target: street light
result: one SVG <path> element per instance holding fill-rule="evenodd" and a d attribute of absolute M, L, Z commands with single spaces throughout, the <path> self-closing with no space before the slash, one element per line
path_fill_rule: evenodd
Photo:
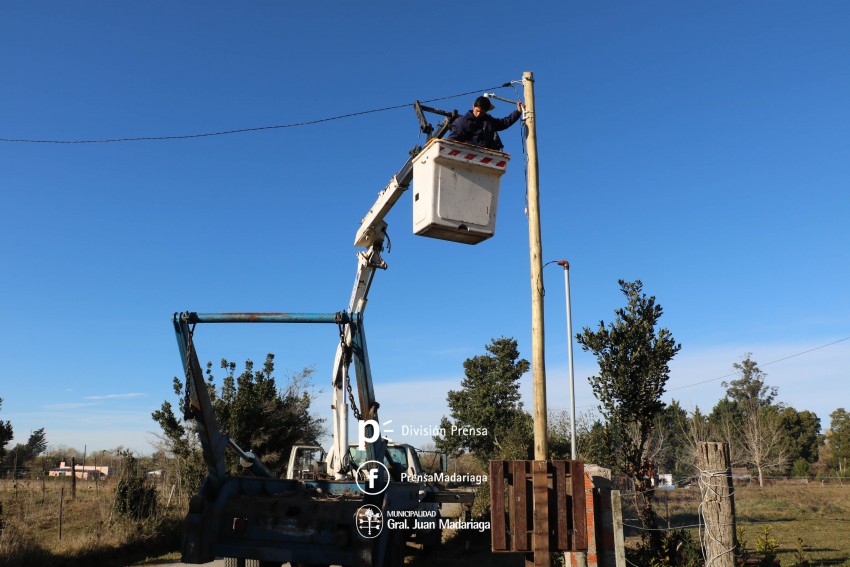
<path fill-rule="evenodd" d="M 574 366 L 573 361 L 571 307 L 570 296 L 569 271 L 569 262 L 565 260 L 559 260 L 556 263 L 564 268 L 565 282 L 566 304 L 567 334 L 569 370 L 570 406 L 570 412 L 571 420 L 570 424 L 571 440 L 571 460 L 577 460 L 576 442 L 575 421 L 576 420 L 575 411 L 574 378 Z"/>

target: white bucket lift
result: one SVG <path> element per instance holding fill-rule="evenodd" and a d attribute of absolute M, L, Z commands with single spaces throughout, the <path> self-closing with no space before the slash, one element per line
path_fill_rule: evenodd
<path fill-rule="evenodd" d="M 511 155 L 498 151 L 446 139 L 432 138 L 416 159 L 413 166 L 413 228 L 415 234 L 435 238 L 470 244 L 475 244 L 494 236 L 500 180 L 506 169 Z"/>

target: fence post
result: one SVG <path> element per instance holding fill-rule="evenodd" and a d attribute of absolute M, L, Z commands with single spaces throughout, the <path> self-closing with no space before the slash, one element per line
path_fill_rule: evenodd
<path fill-rule="evenodd" d="M 61 542 L 62 534 L 63 510 L 64 490 L 64 485 L 60 489 L 59 507 L 58 530 L 58 538 Z"/>
<path fill-rule="evenodd" d="M 71 496 L 73 500 L 76 496 L 76 468 L 75 457 L 72 457 L 71 462 Z"/>
<path fill-rule="evenodd" d="M 706 555 L 706 567 L 735 567 L 735 554 L 737 547 L 735 524 L 734 492 L 731 472 L 729 446 L 725 443 L 703 442 L 698 445 L 697 456 L 700 475 L 699 480 L 702 498 L 701 506 L 705 529 L 703 545 Z"/>
<path fill-rule="evenodd" d="M 615 563 L 616 567 L 626 567 L 624 536 L 622 516 L 622 511 L 621 494 L 619 490 L 612 490 L 611 493 L 613 522 L 614 530 L 614 543 Z"/>

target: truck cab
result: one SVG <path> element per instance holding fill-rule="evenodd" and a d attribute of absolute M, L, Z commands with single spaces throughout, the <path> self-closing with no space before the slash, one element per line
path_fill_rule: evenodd
<path fill-rule="evenodd" d="M 422 484 L 430 485 L 435 483 L 424 481 L 434 473 L 447 471 L 446 455 L 438 452 L 420 451 L 408 444 L 400 443 L 387 443 L 384 462 L 394 482 L 418 482 L 423 479 Z M 320 445 L 297 445 L 292 448 L 285 478 L 297 480 L 314 480 L 330 477 L 327 468 L 327 453 Z M 369 460 L 366 451 L 358 448 L 357 444 L 351 444 L 348 451 L 352 470 L 356 471 L 359 466 Z M 427 467 L 423 467 L 420 453 L 429 455 Z"/>

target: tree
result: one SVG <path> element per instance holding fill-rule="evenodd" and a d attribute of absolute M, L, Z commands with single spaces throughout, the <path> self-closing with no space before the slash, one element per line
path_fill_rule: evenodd
<path fill-rule="evenodd" d="M 291 448 L 295 444 L 316 444 L 323 431 L 323 420 L 311 415 L 309 410 L 312 399 L 307 388 L 314 370 L 306 367 L 296 374 L 289 375 L 286 386 L 279 389 L 274 378 L 274 355 L 268 354 L 261 370 L 254 370 L 252 361 L 246 361 L 244 370 L 239 376 L 235 376 L 235 364 L 222 358 L 220 367 L 228 372 L 222 382 L 221 395 L 213 400 L 213 406 L 223 430 L 242 448 L 256 453 L 270 470 L 284 472 Z M 207 364 L 208 384 L 213 383 L 212 364 Z"/>
<path fill-rule="evenodd" d="M 570 416 L 568 411 L 564 410 L 550 411 L 547 420 L 548 429 L 547 434 L 550 458 L 560 460 L 567 460 L 571 459 L 571 445 Z M 576 436 L 578 439 L 578 424 L 576 427 Z"/>
<path fill-rule="evenodd" d="M 577 416 L 575 426 L 577 459 L 586 462 L 591 462 L 607 467 L 607 456 L 610 452 L 605 444 L 604 431 L 604 425 L 591 413 L 582 413 Z M 549 459 L 570 459 L 572 450 L 571 439 L 570 414 L 567 410 L 552 410 L 548 417 Z"/>
<path fill-rule="evenodd" d="M 738 403 L 746 412 L 752 407 L 760 408 L 772 405 L 779 390 L 775 387 L 768 387 L 763 380 L 768 375 L 763 372 L 752 358 L 752 353 L 747 353 L 741 363 L 733 363 L 733 368 L 741 373 L 741 378 L 728 382 L 721 383 L 727 390 L 726 394 L 729 399 Z"/>
<path fill-rule="evenodd" d="M 291 447 L 296 444 L 316 444 L 323 431 L 323 420 L 309 413 L 312 398 L 308 386 L 313 369 L 307 368 L 296 374 L 289 376 L 284 387 L 278 388 L 274 372 L 274 354 L 268 354 L 261 370 L 254 370 L 253 361 L 245 361 L 245 369 L 239 376 L 235 376 L 236 364 L 222 359 L 220 367 L 226 371 L 219 394 L 211 362 L 206 365 L 206 382 L 216 417 L 223 431 L 241 447 L 257 454 L 269 470 L 283 474 Z M 166 400 L 158 411 L 153 412 L 152 417 L 161 427 L 166 450 L 197 471 L 200 462 L 199 451 L 192 424 L 186 424 L 175 415 L 172 405 Z M 184 383 L 175 376 L 173 383 L 181 414 L 185 414 Z M 233 473 L 239 470 L 236 457 L 228 453 L 228 467 Z"/>
<path fill-rule="evenodd" d="M 675 398 L 656 419 L 652 443 L 656 455 L 654 459 L 658 471 L 672 473 L 675 478 L 689 477 L 693 470 L 693 450 L 687 434 L 686 424 L 689 418 L 687 412 Z"/>
<path fill-rule="evenodd" d="M 47 443 L 45 429 L 43 428 L 38 429 L 31 434 L 26 445 L 28 452 L 33 459 L 45 451 L 47 447 Z"/>
<path fill-rule="evenodd" d="M 601 419 L 596 419 L 589 424 L 586 431 L 586 435 L 578 435 L 578 442 L 577 449 L 580 459 L 590 463 L 594 463 L 606 468 L 616 468 L 616 463 L 614 459 L 614 451 L 609 428 Z"/>
<path fill-rule="evenodd" d="M 747 462 L 755 468 L 758 476 L 759 486 L 764 486 L 764 475 L 765 471 L 783 469 L 788 463 L 787 443 L 779 412 L 775 406 L 755 407 L 744 415 L 744 419 L 739 428 L 742 455 Z"/>
<path fill-rule="evenodd" d="M 669 376 L 669 362 L 681 348 L 666 328 L 655 330 L 663 311 L 656 302 L 655 297 L 642 293 L 642 281 L 628 282 L 619 279 L 620 289 L 627 299 L 626 307 L 615 310 L 615 321 L 607 326 L 601 320 L 596 332 L 587 327 L 576 337 L 583 350 L 593 352 L 599 364 L 599 375 L 588 378 L 594 393 L 601 404 L 600 410 L 607 421 L 616 463 L 621 471 L 633 481 L 638 502 L 638 513 L 644 528 L 644 542 L 652 544 L 658 539 L 655 524 L 656 516 L 652 506 L 651 472 L 654 468 L 649 455 L 649 445 L 657 419 L 666 406 L 661 399 Z"/>
<path fill-rule="evenodd" d="M 16 444 L 14 448 L 9 451 L 4 462 L 7 467 L 25 467 L 33 461 L 37 456 L 45 451 L 47 446 L 46 435 L 42 427 L 31 434 L 26 444 Z"/>
<path fill-rule="evenodd" d="M 780 414 L 781 423 L 784 430 L 789 462 L 795 462 L 801 459 L 809 464 L 816 463 L 818 456 L 818 448 L 823 442 L 824 436 L 820 433 L 821 425 L 820 420 L 815 413 L 806 410 L 798 412 L 792 407 L 785 407 Z M 799 470 L 802 470 L 802 465 L 798 465 Z"/>
<path fill-rule="evenodd" d="M 712 425 L 709 417 L 703 414 L 697 406 L 693 412 L 677 423 L 677 429 L 681 433 L 686 449 L 684 449 L 676 471 L 676 476 L 680 478 L 688 478 L 694 473 L 698 466 L 698 450 L 701 443 L 714 441 L 716 437 L 715 429 Z"/>
<path fill-rule="evenodd" d="M 709 415 L 708 420 L 713 432 L 713 440 L 725 443 L 729 446 L 731 464 L 736 465 L 745 464 L 742 454 L 740 441 L 739 428 L 744 419 L 744 413 L 739 403 L 724 396 L 716 404 Z"/>
<path fill-rule="evenodd" d="M 783 409 L 783 404 L 774 404 L 779 388 L 768 386 L 765 382 L 766 375 L 752 358 L 752 353 L 747 353 L 741 363 L 733 363 L 733 368 L 739 372 L 741 377 L 728 383 L 721 383 L 727 389 L 725 398 L 718 403 L 718 408 L 722 408 L 718 425 L 723 440 L 729 443 L 733 462 L 743 462 L 755 469 L 761 487 L 766 471 L 785 468 L 789 461 L 789 444 L 780 413 Z"/>
<path fill-rule="evenodd" d="M 838 469 L 839 475 L 843 477 L 846 473 L 847 462 L 850 457 L 850 414 L 843 408 L 838 408 L 830 414 L 831 422 L 828 438 L 828 443 L 831 449 L 831 464 Z"/>
<path fill-rule="evenodd" d="M 512 338 L 501 337 L 484 346 L 489 354 L 479 355 L 464 361 L 464 377 L 460 390 L 448 392 L 447 399 L 452 419 L 444 416 L 441 421 L 442 435 L 435 436 L 435 443 L 440 450 L 456 456 L 464 450 L 471 452 L 480 462 L 485 463 L 491 459 L 527 459 L 532 446 L 532 425 L 531 416 L 523 410 L 519 388 L 519 379 L 530 367 L 527 360 L 520 358 L 517 341 Z"/>
<path fill-rule="evenodd" d="M 6 454 L 5 446 L 14 438 L 12 425 L 9 421 L 0 421 L 0 459 Z M 0 397 L 0 408 L 2 408 L 3 399 Z"/>

